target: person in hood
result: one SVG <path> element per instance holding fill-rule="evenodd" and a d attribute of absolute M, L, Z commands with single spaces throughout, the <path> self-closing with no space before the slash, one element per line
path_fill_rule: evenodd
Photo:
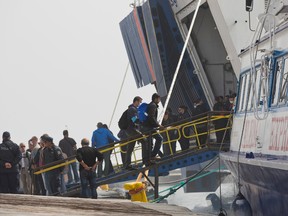
<path fill-rule="evenodd" d="M 17 144 L 16 144 L 10 140 L 10 133 L 6 131 L 6 132 L 3 133 L 2 137 L 3 141 L 0 145 L 0 193 L 14 193 L 14 194 L 18 193 L 19 180 L 18 175 L 19 171 L 18 169 L 18 165 L 22 157 L 20 150 Z"/>
<path fill-rule="evenodd" d="M 92 147 L 96 148 L 98 149 L 106 146 L 111 142 L 108 142 L 113 140 L 113 141 L 117 142 L 119 141 L 111 132 L 111 131 L 103 126 L 103 123 L 99 122 L 97 125 L 97 130 L 94 131 L 92 137 Z M 104 169 L 104 176 L 106 176 L 113 172 L 112 165 L 110 158 L 110 157 L 112 150 L 107 151 L 103 152 L 105 166 Z M 103 165 L 104 164 L 100 163 L 97 170 L 98 178 L 102 177 L 103 173 Z"/>

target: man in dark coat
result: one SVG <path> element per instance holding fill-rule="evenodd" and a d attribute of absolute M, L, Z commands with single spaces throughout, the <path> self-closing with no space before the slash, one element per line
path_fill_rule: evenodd
<path fill-rule="evenodd" d="M 61 149 L 53 143 L 53 138 L 46 134 L 42 136 L 41 135 L 41 140 L 44 144 L 43 155 L 43 159 L 44 165 L 47 165 L 56 161 L 63 160 L 64 158 Z M 48 171 L 44 173 L 44 177 L 45 181 L 44 180 L 46 191 L 47 189 L 47 195 L 55 195 L 59 193 L 60 191 L 60 183 L 61 183 L 60 179 L 60 175 L 64 168 L 65 167 L 62 167 Z"/>
<path fill-rule="evenodd" d="M 162 146 L 163 138 L 158 132 L 157 134 L 157 129 L 164 129 L 164 127 L 158 123 L 157 119 L 158 113 L 158 105 L 160 102 L 160 97 L 161 96 L 156 93 L 155 92 L 152 96 L 152 100 L 149 104 L 146 111 L 148 115 L 147 119 L 143 122 L 143 126 L 142 130 L 143 132 L 147 132 L 149 131 L 152 135 L 153 136 L 149 136 L 149 140 L 148 141 L 150 147 L 151 145 L 151 148 L 148 147 L 148 151 L 146 151 L 145 156 L 144 158 L 143 156 L 143 160 L 147 158 L 151 158 L 153 160 L 157 159 L 156 156 L 160 150 L 161 146 Z M 156 140 L 153 149 L 152 147 L 153 143 L 152 142 L 152 137 Z M 152 150 L 151 154 L 149 151 L 151 151 Z"/>
<path fill-rule="evenodd" d="M 138 96 L 134 97 L 133 102 L 129 107 L 127 113 L 128 128 L 125 131 L 128 137 L 130 138 L 134 137 L 135 138 L 143 136 L 139 129 L 139 128 L 140 121 L 139 123 L 138 109 L 139 106 L 142 102 L 142 98 Z M 125 169 L 134 169 L 131 165 L 131 156 L 135 146 L 136 141 L 134 141 L 129 143 L 127 148 L 124 166 Z M 144 138 L 139 140 L 140 143 L 141 141 L 142 149 L 142 155 L 144 165 L 147 161 L 147 158 L 145 158 L 147 149 L 147 140 Z"/>
<path fill-rule="evenodd" d="M 19 182 L 19 170 L 18 165 L 22 157 L 21 154 L 20 150 L 17 144 L 16 144 L 10 140 L 10 133 L 8 132 L 4 132 L 2 136 L 2 142 L 0 145 L 0 193 L 14 193 L 14 194 L 18 192 Z"/>

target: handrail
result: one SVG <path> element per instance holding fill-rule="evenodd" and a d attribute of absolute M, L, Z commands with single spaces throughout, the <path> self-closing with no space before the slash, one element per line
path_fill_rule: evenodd
<path fill-rule="evenodd" d="M 210 112 L 180 121 L 164 126 L 167 127 L 163 130 L 158 130 L 156 133 L 165 134 L 166 141 L 163 141 L 163 145 L 169 145 L 170 155 L 176 154 L 175 153 L 173 153 L 171 144 L 176 141 L 180 140 L 182 136 L 188 139 L 194 139 L 198 140 L 196 148 L 200 149 L 206 145 L 210 142 L 202 143 L 199 142 L 199 137 L 206 135 L 210 136 L 218 131 L 229 130 L 231 127 L 232 121 L 228 126 L 221 128 L 216 129 L 212 127 L 213 122 L 221 119 L 225 119 L 230 120 L 231 116 L 231 112 L 223 112 L 225 111 L 218 112 L 212 111 L 214 112 Z M 142 136 L 136 136 L 128 138 L 124 140 L 113 143 L 111 143 L 106 146 L 97 149 L 102 153 L 108 151 L 115 150 L 113 154 L 116 157 L 120 157 L 121 147 L 128 145 L 133 142 L 138 142 L 142 139 L 149 137 L 149 132 L 145 132 Z M 65 166 L 76 161 L 75 155 L 65 159 L 59 160 L 37 168 L 34 170 L 34 174 L 38 174 L 52 170 L 60 167 Z M 133 153 L 134 160 L 130 162 L 136 165 L 141 164 L 142 159 L 137 157 L 135 152 L 141 150 L 141 146 L 135 146 Z M 200 133 L 198 133 L 197 125 L 207 125 L 207 131 Z M 173 131 L 177 132 L 177 136 L 172 139 L 170 137 L 169 131 Z M 186 134 L 185 131 L 186 128 L 192 128 L 193 133 Z M 123 164 L 119 164 L 117 159 L 117 163 L 115 165 L 116 168 L 120 168 Z M 177 154 L 179 151 L 175 152 Z"/>

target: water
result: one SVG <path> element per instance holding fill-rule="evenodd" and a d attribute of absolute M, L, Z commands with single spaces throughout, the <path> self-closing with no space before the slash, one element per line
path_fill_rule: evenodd
<path fill-rule="evenodd" d="M 189 193 L 185 193 L 183 188 L 180 188 L 178 191 L 166 198 L 167 203 L 172 205 L 176 205 L 185 207 L 189 209 L 194 213 L 201 213 L 207 215 L 218 215 L 220 211 L 220 200 L 218 199 L 220 196 L 220 191 L 219 187 L 215 192 L 205 192 Z M 230 206 L 234 199 L 237 193 L 237 190 L 234 183 L 232 176 L 228 175 L 224 180 L 221 185 L 222 191 L 221 195 L 222 201 L 222 207 L 228 214 L 230 210 Z M 160 185 L 159 190 L 160 192 L 172 186 L 173 185 Z M 212 198 L 215 202 L 213 207 L 211 200 Z M 160 195 L 165 195 L 167 192 L 163 193 L 160 193 Z"/>

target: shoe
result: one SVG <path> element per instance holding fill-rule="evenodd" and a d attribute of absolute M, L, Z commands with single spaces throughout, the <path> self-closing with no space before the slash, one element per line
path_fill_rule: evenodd
<path fill-rule="evenodd" d="M 158 156 L 152 157 L 151 156 L 151 160 L 158 161 L 156 160 L 161 160 L 161 157 L 157 155 Z"/>

